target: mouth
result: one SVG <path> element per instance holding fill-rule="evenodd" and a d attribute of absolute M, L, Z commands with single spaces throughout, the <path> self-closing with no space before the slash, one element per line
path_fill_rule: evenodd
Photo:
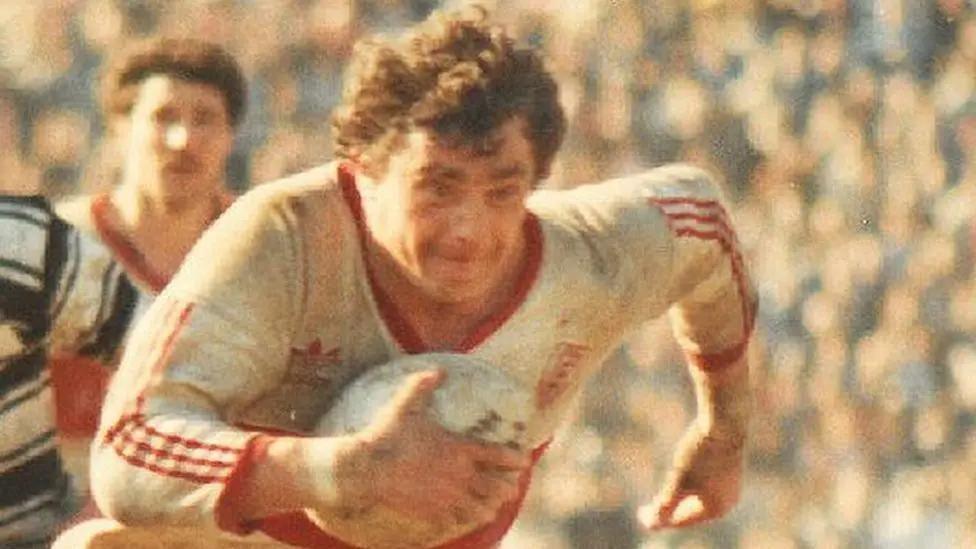
<path fill-rule="evenodd" d="M 465 265 L 473 264 L 477 262 L 476 256 L 469 254 L 456 254 L 452 255 L 444 255 L 440 256 L 440 260 L 448 264 Z"/>
<path fill-rule="evenodd" d="M 164 172 L 175 174 L 188 174 L 196 172 L 198 169 L 198 165 L 195 161 L 188 159 L 179 159 L 181 160 L 176 160 L 165 163 L 163 167 Z"/>
<path fill-rule="evenodd" d="M 440 268 L 439 270 L 448 278 L 453 280 L 462 281 L 474 279 L 479 271 L 478 267 L 480 263 L 475 257 L 468 255 L 466 256 L 440 256 L 438 261 Z"/>
<path fill-rule="evenodd" d="M 438 259 L 445 265 L 459 269 L 472 269 L 484 264 L 484 258 L 471 250 L 458 250 L 453 253 L 445 253 L 438 256 Z"/>

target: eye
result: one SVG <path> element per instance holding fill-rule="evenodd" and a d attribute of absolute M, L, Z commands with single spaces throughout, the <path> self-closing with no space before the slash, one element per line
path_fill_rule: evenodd
<path fill-rule="evenodd" d="M 169 108 L 163 108 L 156 110 L 153 114 L 153 120 L 157 123 L 162 124 L 166 124 L 171 123 L 177 120 L 178 118 L 177 112 L 173 109 Z"/>
<path fill-rule="evenodd" d="M 511 185 L 506 185 L 492 189 L 489 193 L 490 200 L 494 202 L 508 202 L 518 197 L 520 189 L 518 185 L 510 184 Z"/>
<path fill-rule="evenodd" d="M 209 126 L 216 123 L 218 116 L 214 111 L 207 109 L 196 109 L 193 113 L 192 123 L 197 126 Z"/>
<path fill-rule="evenodd" d="M 433 197 L 440 198 L 446 198 L 450 196 L 453 191 L 453 186 L 448 182 L 441 179 L 434 179 L 426 182 L 424 186 Z"/>

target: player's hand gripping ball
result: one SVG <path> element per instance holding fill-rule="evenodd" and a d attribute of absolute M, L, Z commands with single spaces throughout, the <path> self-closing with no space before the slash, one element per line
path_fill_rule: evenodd
<path fill-rule="evenodd" d="M 428 411 L 429 417 L 451 432 L 485 442 L 500 444 L 527 451 L 530 422 L 535 409 L 533 391 L 494 365 L 467 355 L 434 353 L 406 356 L 367 371 L 348 386 L 318 424 L 316 434 L 322 436 L 338 436 L 355 433 L 369 426 L 380 411 L 389 404 L 411 374 L 438 369 L 443 370 L 447 375 L 433 393 Z M 331 513 L 328 521 L 320 521 L 313 510 L 308 510 L 311 520 L 320 524 L 332 535 L 355 546 L 369 548 L 412 548 L 433 547 L 461 536 L 477 528 L 481 524 L 431 524 L 403 515 L 388 507 L 378 505 L 365 510 L 346 513 Z"/>

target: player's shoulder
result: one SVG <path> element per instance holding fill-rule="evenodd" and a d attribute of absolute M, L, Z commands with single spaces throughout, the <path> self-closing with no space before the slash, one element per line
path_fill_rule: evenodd
<path fill-rule="evenodd" d="M 272 209 L 301 210 L 326 206 L 339 199 L 341 193 L 338 184 L 338 168 L 335 162 L 331 162 L 269 182 L 260 184 L 239 196 L 232 207 L 236 209 L 256 209 L 263 210 Z"/>
<path fill-rule="evenodd" d="M 543 189 L 533 193 L 528 202 L 529 209 L 545 220 L 559 224 L 571 224 L 592 228 L 614 223 L 633 223 L 637 218 L 652 217 L 659 213 L 655 206 L 662 201 L 678 200 L 697 201 L 722 201 L 722 191 L 715 178 L 705 170 L 688 164 L 670 164 L 564 190 Z"/>
<path fill-rule="evenodd" d="M 73 234 L 69 226 L 55 215 L 48 199 L 39 195 L 0 195 L 0 286 L 4 288 L 0 292 L 18 296 L 17 299 L 25 303 L 38 296 L 51 294 L 55 284 L 55 279 L 70 255 L 73 239 L 68 238 Z"/>
<path fill-rule="evenodd" d="M 722 189 L 716 178 L 708 171 L 702 168 L 688 164 L 677 163 L 662 166 L 642 172 L 633 176 L 637 181 L 637 185 L 650 191 L 654 196 L 710 200 L 719 200 L 724 199 Z"/>
<path fill-rule="evenodd" d="M 230 234 L 237 235 L 273 232 L 291 236 L 286 238 L 309 241 L 319 233 L 328 233 L 340 230 L 340 219 L 348 216 L 345 210 L 341 187 L 338 182 L 338 166 L 334 163 L 329 163 L 277 180 L 260 184 L 239 196 L 215 224 L 215 230 L 225 238 Z"/>
<path fill-rule="evenodd" d="M 640 202 L 651 196 L 699 198 L 704 199 L 719 199 L 723 193 L 714 176 L 702 168 L 688 164 L 675 163 L 644 170 L 598 182 L 581 185 L 568 190 L 541 190 L 534 193 L 532 199 L 534 203 L 563 202 L 584 204 L 595 203 Z"/>
<path fill-rule="evenodd" d="M 39 195 L 0 195 L 0 219 L 19 219 L 28 222 L 32 222 L 37 225 L 46 226 L 50 224 L 53 218 L 52 213 L 52 206 L 46 197 Z"/>
<path fill-rule="evenodd" d="M 4 255 L 33 252 L 42 253 L 50 242 L 63 241 L 72 229 L 56 215 L 50 202 L 46 197 L 39 195 L 0 195 L 0 240 L 2 244 L 0 251 Z M 25 264 L 33 265 L 33 261 Z"/>

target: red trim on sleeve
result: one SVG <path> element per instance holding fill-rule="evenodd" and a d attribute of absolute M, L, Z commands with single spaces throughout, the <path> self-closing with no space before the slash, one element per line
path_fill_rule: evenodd
<path fill-rule="evenodd" d="M 112 449 L 120 458 L 132 465 L 164 476 L 186 480 L 197 483 L 222 482 L 237 462 L 243 447 L 215 444 L 192 438 L 188 438 L 174 432 L 165 432 L 149 425 L 144 412 L 145 392 L 155 378 L 162 375 L 179 335 L 188 323 L 194 307 L 193 303 L 174 300 L 170 303 L 158 303 L 154 306 L 164 307 L 162 325 L 154 336 L 154 344 L 150 345 L 145 359 L 153 361 L 146 370 L 147 381 L 134 389 L 138 390 L 133 411 L 122 415 L 105 433 L 101 442 Z"/>
<path fill-rule="evenodd" d="M 131 465 L 165 476 L 202 484 L 213 482 L 222 482 L 237 461 L 243 448 L 211 444 L 197 440 L 164 433 L 146 425 L 146 418 L 140 414 L 123 416 L 104 436 L 103 444 L 110 446 L 116 455 Z"/>
<path fill-rule="evenodd" d="M 136 405 L 136 413 L 142 413 L 145 402 L 144 393 L 151 384 L 161 376 L 172 353 L 175 344 L 179 335 L 188 324 L 192 312 L 195 307 L 195 303 L 176 300 L 171 300 L 155 306 L 160 308 L 164 305 L 168 306 L 161 329 L 154 335 L 154 344 L 148 349 L 147 358 L 152 358 L 152 364 L 145 372 L 145 378 L 138 391 L 135 401 Z"/>
<path fill-rule="evenodd" d="M 106 434 L 105 440 L 109 441 L 116 437 L 131 437 L 133 431 L 140 431 L 135 435 L 145 434 L 145 438 L 154 438 L 158 441 L 168 446 L 179 445 L 190 451 L 198 450 L 207 452 L 220 453 L 239 454 L 243 450 L 238 447 L 208 443 L 162 432 L 148 425 L 143 414 L 126 415 L 111 429 Z M 228 463 L 219 463 L 219 465 L 231 465 Z M 126 431 L 130 432 L 126 434 L 122 434 Z M 154 448 L 154 452 L 159 451 Z"/>
<path fill-rule="evenodd" d="M 691 228 L 678 228 L 676 232 L 677 236 L 689 236 L 703 240 L 710 240 L 718 242 L 722 249 L 730 258 L 730 265 L 739 291 L 742 311 L 743 325 L 743 330 L 747 338 L 751 331 L 754 320 L 754 300 L 750 299 L 741 258 L 734 241 L 730 240 L 727 231 L 707 231 Z"/>
<path fill-rule="evenodd" d="M 265 459 L 268 447 L 273 438 L 262 435 L 256 435 L 250 439 L 244 448 L 235 466 L 223 480 L 224 488 L 218 497 L 214 511 L 217 525 L 223 530 L 239 535 L 245 535 L 254 531 L 257 526 L 257 521 L 246 521 L 240 515 L 237 507 L 241 499 L 244 481 L 250 476 L 255 464 Z"/>
<path fill-rule="evenodd" d="M 689 360 L 704 371 L 715 372 L 735 362 L 745 350 L 748 344 L 755 321 L 757 303 L 750 290 L 737 240 L 726 211 L 718 201 L 680 197 L 650 198 L 648 202 L 657 207 L 663 214 L 670 230 L 678 237 L 687 237 L 716 242 L 729 259 L 731 269 L 740 298 L 743 336 L 743 340 L 731 348 L 715 353 L 700 354 L 685 351 Z"/>
<path fill-rule="evenodd" d="M 748 337 L 745 341 L 727 350 L 715 353 L 704 354 L 700 354 L 689 352 L 685 352 L 688 361 L 703 371 L 711 373 L 721 371 L 736 362 L 742 355 L 745 351 L 748 345 L 749 340 Z"/>

